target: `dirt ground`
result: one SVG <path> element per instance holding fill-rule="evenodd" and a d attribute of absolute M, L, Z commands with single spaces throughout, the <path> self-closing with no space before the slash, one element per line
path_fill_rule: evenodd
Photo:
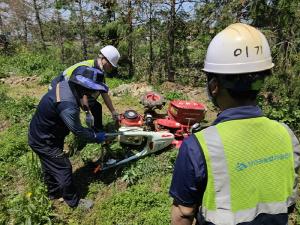
<path fill-rule="evenodd" d="M 8 91 L 8 96 L 13 98 L 15 99 L 19 99 L 26 96 L 33 97 L 40 99 L 46 92 L 49 86 L 45 85 L 39 85 L 39 77 L 34 76 L 30 77 L 11 76 L 9 77 L 0 79 L 0 83 L 6 84 L 10 87 Z"/>
<path fill-rule="evenodd" d="M 188 100 L 196 101 L 202 103 L 206 106 L 207 110 L 205 119 L 206 119 L 208 123 L 212 122 L 216 118 L 217 112 L 216 110 L 208 98 L 206 92 L 205 88 L 197 87 L 185 86 L 171 82 L 164 82 L 160 87 L 160 88 L 157 92 L 163 95 L 169 92 L 178 92 L 183 94 L 188 97 Z M 139 113 L 142 109 L 142 104 L 136 105 L 132 105 L 128 106 L 127 104 L 122 104 L 121 96 L 126 94 L 136 99 L 137 103 L 145 93 L 149 91 L 153 91 L 155 89 L 150 85 L 145 82 L 135 83 L 121 85 L 111 91 L 112 95 L 113 103 L 114 101 L 116 107 L 119 112 L 124 112 L 125 110 L 132 109 L 137 110 Z M 168 104 L 161 110 L 166 112 Z"/>
<path fill-rule="evenodd" d="M 111 90 L 111 97 L 115 107 L 120 113 L 126 111 L 124 110 L 133 109 L 141 113 L 143 109 L 141 104 L 139 104 L 140 99 L 143 94 L 154 89 L 153 87 L 145 82 L 124 84 L 116 88 Z M 0 83 L 4 83 L 10 87 L 7 92 L 8 96 L 17 99 L 28 96 L 36 98 L 38 103 L 39 99 L 47 92 L 48 86 L 39 84 L 39 77 L 22 77 L 12 76 L 10 77 L 0 79 Z M 159 87 L 161 88 L 157 91 L 163 95 L 169 92 L 180 92 L 187 96 L 189 100 L 200 102 L 205 104 L 207 108 L 206 120 L 209 124 L 211 122 L 216 118 L 217 112 L 209 100 L 207 96 L 205 88 L 185 86 L 170 82 L 165 82 Z M 87 187 L 89 183 L 92 183 L 95 178 L 90 176 L 90 172 L 91 168 L 87 167 L 82 167 L 82 162 L 75 162 L 74 169 L 76 170 L 75 175 L 78 179 L 77 182 L 80 187 Z M 109 189 L 105 189 L 97 194 L 95 201 L 100 202 L 104 196 L 112 195 L 112 191 Z M 9 121 L 0 121 L 0 132 L 10 126 Z M 296 224 L 296 213 L 290 215 L 289 225 L 293 225 Z M 101 177 L 95 177 L 109 184 L 112 178 L 111 176 L 105 176 Z M 121 190 L 127 189 L 124 181 L 116 184 L 117 188 Z M 65 210 L 66 206 L 58 202 L 56 206 L 57 211 Z M 105 114 L 109 115 L 108 108 L 102 107 Z M 128 96 L 128 100 L 124 101 L 124 96 Z M 78 178 L 85 177 L 84 182 Z M 161 110 L 167 111 L 167 107 Z M 17 185 L 22 187 L 25 185 Z"/>
<path fill-rule="evenodd" d="M 153 86 L 149 85 L 145 82 L 135 83 L 123 84 L 116 88 L 111 90 L 110 96 L 117 111 L 120 113 L 124 112 L 129 109 L 132 109 L 142 113 L 143 107 L 139 102 L 141 98 L 146 92 L 154 90 Z M 32 77 L 26 77 L 13 76 L 9 77 L 0 79 L 0 83 L 7 84 L 9 87 L 7 95 L 15 99 L 19 99 L 24 96 L 33 97 L 37 99 L 37 103 L 40 98 L 47 92 L 48 85 L 39 85 L 39 77 L 34 76 Z M 164 82 L 160 87 L 158 91 L 156 91 L 163 95 L 169 92 L 179 92 L 187 96 L 189 100 L 191 100 L 203 103 L 207 108 L 206 116 L 205 120 L 209 123 L 215 119 L 217 114 L 216 110 L 210 102 L 207 97 L 205 88 L 185 86 L 178 84 L 170 82 Z M 10 125 L 4 121 L 0 121 L 0 132 Z M 104 114 L 109 116 L 110 114 L 107 108 L 104 105 L 103 110 Z M 159 112 L 160 113 L 164 113 L 167 109 L 168 104 Z M 127 96 L 127 98 L 124 102 L 124 96 Z"/>

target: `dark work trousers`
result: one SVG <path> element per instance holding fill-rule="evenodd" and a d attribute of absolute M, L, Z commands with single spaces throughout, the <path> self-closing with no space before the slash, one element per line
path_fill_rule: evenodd
<path fill-rule="evenodd" d="M 101 130 L 103 130 L 102 117 L 102 106 L 98 101 L 94 100 L 95 101 L 89 101 L 90 108 L 91 112 L 94 117 L 94 125 L 97 132 Z"/>
<path fill-rule="evenodd" d="M 69 159 L 65 156 L 61 150 L 53 150 L 53 152 L 47 152 L 34 149 L 34 150 L 40 158 L 43 174 L 45 184 L 47 185 L 49 197 L 56 198 L 63 197 L 64 201 L 71 207 L 75 207 L 78 205 L 79 199 L 76 189 L 73 183 L 72 172 L 72 166 Z"/>

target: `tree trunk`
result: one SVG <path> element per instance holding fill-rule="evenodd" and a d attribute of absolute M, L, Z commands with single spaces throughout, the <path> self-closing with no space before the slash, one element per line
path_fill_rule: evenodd
<path fill-rule="evenodd" d="M 3 35 L 4 33 L 4 27 L 1 15 L 0 16 L 0 31 Z"/>
<path fill-rule="evenodd" d="M 175 21 L 175 5 L 176 1 L 175 0 L 171 0 L 170 21 L 169 19 L 169 23 L 168 38 L 169 49 L 167 63 L 169 64 L 167 65 L 168 71 L 168 81 L 173 82 L 174 82 L 175 78 L 175 69 L 173 63 L 174 53 L 175 33 L 174 29 Z"/>
<path fill-rule="evenodd" d="M 132 18 L 132 4 L 131 0 L 128 0 L 128 14 L 127 18 L 128 26 L 129 27 L 127 35 L 128 39 L 128 55 L 129 63 L 128 74 L 131 79 L 134 75 L 133 60 L 133 41 L 131 36 L 132 36 L 133 29 Z"/>
<path fill-rule="evenodd" d="M 152 3 L 150 0 L 149 5 L 149 13 L 150 11 L 149 16 L 149 73 L 148 82 L 150 83 L 152 82 L 153 66 L 153 45 L 152 47 L 153 41 L 153 31 L 152 24 L 153 26 L 152 21 Z"/>
<path fill-rule="evenodd" d="M 41 41 L 42 46 L 45 51 L 46 49 L 46 47 L 44 35 L 42 27 L 42 23 L 40 17 L 39 9 L 37 4 L 37 0 L 33 0 L 34 7 L 35 11 L 35 14 L 39 29 Z"/>
<path fill-rule="evenodd" d="M 27 46 L 28 40 L 28 26 L 27 19 L 25 19 L 23 20 L 24 26 L 24 41 Z"/>
<path fill-rule="evenodd" d="M 80 16 L 80 36 L 82 44 L 82 48 L 83 54 L 84 59 L 87 59 L 87 42 L 85 32 L 85 28 L 83 12 L 82 5 L 82 1 L 80 0 L 78 2 L 79 6 Z"/>
<path fill-rule="evenodd" d="M 64 34 L 62 21 L 61 16 L 61 14 L 59 10 L 55 10 L 56 15 L 57 19 L 57 25 L 59 33 L 58 38 L 58 40 L 57 40 L 60 47 L 60 52 L 61 54 L 60 53 L 61 62 L 64 63 L 65 61 L 65 57 L 64 40 Z"/>
<path fill-rule="evenodd" d="M 104 4 L 104 8 L 108 9 L 106 11 L 106 13 L 108 22 L 115 21 L 116 17 L 115 19 L 115 14 L 114 7 L 117 3 L 116 0 L 111 0 L 109 1 L 105 1 Z"/>

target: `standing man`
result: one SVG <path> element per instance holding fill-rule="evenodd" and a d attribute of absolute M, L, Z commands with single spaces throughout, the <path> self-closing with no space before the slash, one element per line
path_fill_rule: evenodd
<path fill-rule="evenodd" d="M 82 70 L 87 67 L 94 68 L 101 71 L 100 77 L 99 78 L 102 83 L 105 83 L 105 75 L 112 78 L 116 70 L 120 57 L 120 53 L 115 47 L 111 45 L 107 45 L 101 49 L 97 58 L 92 60 L 88 60 L 80 62 L 68 68 L 61 74 L 52 81 L 49 87 L 49 91 L 50 90 L 55 87 L 58 82 L 64 80 L 69 80 L 75 72 Z M 102 107 L 100 103 L 93 98 L 91 96 L 89 99 L 89 108 L 83 109 L 86 113 L 86 122 L 89 127 L 94 127 L 99 130 L 103 129 L 102 128 Z M 103 92 L 101 95 L 103 99 L 105 104 L 111 113 L 113 119 L 117 121 L 119 114 L 115 109 L 112 102 L 110 97 L 107 92 Z"/>
<path fill-rule="evenodd" d="M 288 214 L 295 204 L 297 185 L 297 172 L 300 163 L 299 158 L 300 152 L 299 143 L 296 137 L 287 125 L 269 119 L 263 116 L 261 109 L 256 105 L 256 97 L 263 84 L 264 78 L 270 74 L 273 66 L 269 45 L 264 35 L 254 27 L 244 24 L 238 23 L 229 26 L 214 37 L 208 48 L 205 61 L 204 70 L 207 76 L 207 85 L 208 93 L 213 103 L 219 108 L 221 112 L 211 126 L 191 136 L 183 142 L 176 161 L 170 190 L 170 194 L 174 199 L 172 208 L 171 219 L 173 225 L 190 225 L 196 217 L 197 224 L 214 225 L 286 225 L 288 221 Z"/>
<path fill-rule="evenodd" d="M 84 128 L 80 122 L 80 108 L 86 110 L 89 106 L 88 99 L 96 99 L 99 94 L 107 93 L 108 87 L 102 81 L 103 76 L 102 71 L 91 67 L 83 67 L 79 70 L 75 70 L 69 80 L 64 80 L 60 81 L 47 93 L 43 96 L 32 119 L 30 124 L 28 137 L 30 146 L 40 159 L 45 182 L 47 186 L 50 199 L 63 197 L 64 201 L 71 207 L 81 206 L 88 209 L 92 207 L 93 202 L 85 199 L 80 199 L 73 183 L 72 176 L 72 166 L 69 159 L 63 153 L 64 140 L 70 131 L 76 135 L 84 139 L 88 142 L 100 143 L 105 140 L 105 133 L 94 128 Z"/>

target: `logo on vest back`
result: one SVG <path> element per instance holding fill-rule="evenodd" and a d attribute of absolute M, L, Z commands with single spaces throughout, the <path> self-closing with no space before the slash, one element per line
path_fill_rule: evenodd
<path fill-rule="evenodd" d="M 236 165 L 236 171 L 242 171 L 249 168 L 262 164 L 268 164 L 273 162 L 278 161 L 289 159 L 292 155 L 291 153 L 280 153 L 282 154 L 273 155 L 268 157 L 257 159 L 251 161 L 245 162 L 238 162 Z"/>

